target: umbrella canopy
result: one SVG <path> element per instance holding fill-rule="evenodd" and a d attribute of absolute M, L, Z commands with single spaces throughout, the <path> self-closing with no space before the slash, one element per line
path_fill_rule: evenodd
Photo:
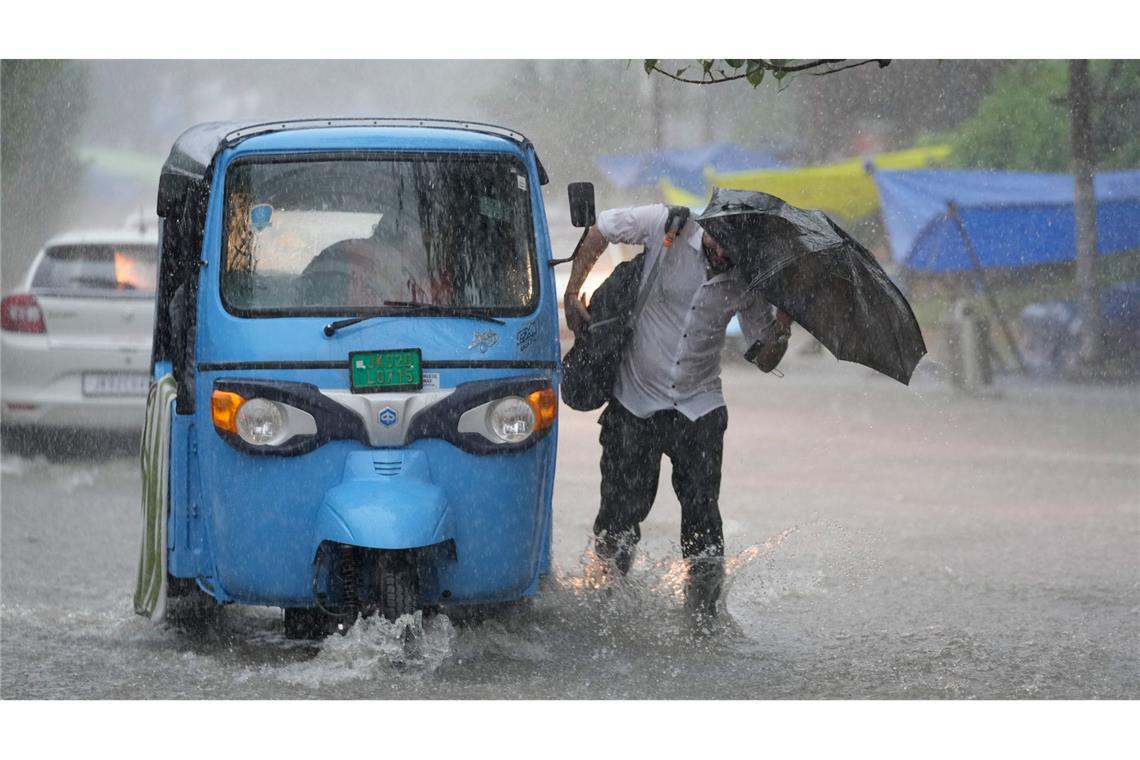
<path fill-rule="evenodd" d="M 839 359 L 863 364 L 907 385 L 926 349 L 919 326 L 907 301 L 869 252 L 821 211 L 798 208 L 763 192 L 715 188 L 710 204 L 696 221 L 724 247 L 728 256 L 742 267 L 752 286 L 812 334 Z"/>

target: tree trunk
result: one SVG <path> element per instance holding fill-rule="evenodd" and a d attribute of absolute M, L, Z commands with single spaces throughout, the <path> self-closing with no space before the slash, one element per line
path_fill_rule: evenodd
<path fill-rule="evenodd" d="M 655 150 L 661 151 L 663 147 L 664 115 L 663 100 L 661 90 L 660 76 L 650 76 L 651 116 Z"/>
<path fill-rule="evenodd" d="M 1097 252 L 1097 236 L 1096 203 L 1093 186 L 1094 160 L 1092 153 L 1092 130 L 1090 112 L 1091 87 L 1088 60 L 1074 60 L 1069 63 L 1069 87 L 1068 96 L 1071 118 L 1071 143 L 1077 249 L 1076 279 L 1081 309 L 1080 356 L 1086 367 L 1098 362 L 1101 352 L 1101 319 L 1095 279 Z"/>

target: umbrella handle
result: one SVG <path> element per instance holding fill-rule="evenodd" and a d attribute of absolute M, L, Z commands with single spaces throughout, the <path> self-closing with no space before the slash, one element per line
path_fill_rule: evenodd
<path fill-rule="evenodd" d="M 689 215 L 689 209 L 682 207 L 669 206 L 669 214 L 666 223 L 666 230 L 663 242 L 663 247 L 667 249 L 672 246 L 681 228 L 687 223 Z"/>

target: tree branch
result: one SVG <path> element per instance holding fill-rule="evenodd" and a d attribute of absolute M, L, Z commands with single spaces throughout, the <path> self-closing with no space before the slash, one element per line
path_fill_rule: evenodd
<path fill-rule="evenodd" d="M 884 68 L 890 64 L 891 59 L 870 59 L 856 62 L 843 66 L 835 68 L 831 68 L 822 72 L 813 71 L 808 73 L 813 76 L 822 76 L 865 65 L 869 63 L 877 63 L 880 69 Z"/>
<path fill-rule="evenodd" d="M 871 59 L 849 63 L 843 66 L 831 68 L 832 64 L 844 63 L 847 59 L 819 59 L 797 64 L 776 64 L 764 59 L 753 59 L 749 62 L 759 65 L 749 70 L 746 65 L 744 72 L 733 75 L 724 75 L 722 69 L 720 77 L 713 75 L 711 71 L 706 72 L 706 78 L 696 79 L 681 76 L 665 71 L 656 61 L 646 68 L 651 72 L 656 72 L 676 81 L 685 83 L 705 85 L 710 84 L 720 84 L 747 78 L 756 67 L 772 73 L 780 78 L 788 74 L 806 72 L 814 76 L 823 76 L 875 62 L 882 68 L 890 64 L 890 59 Z M 821 67 L 828 67 L 823 71 L 812 71 Z"/>

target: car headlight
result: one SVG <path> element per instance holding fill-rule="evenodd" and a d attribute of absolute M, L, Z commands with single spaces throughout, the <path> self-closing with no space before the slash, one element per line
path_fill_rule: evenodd
<path fill-rule="evenodd" d="M 494 435 L 506 443 L 518 443 L 523 441 L 533 433 L 535 427 L 536 417 L 534 410 L 525 399 L 518 397 L 509 397 L 493 402 L 487 410 L 488 427 Z"/>

